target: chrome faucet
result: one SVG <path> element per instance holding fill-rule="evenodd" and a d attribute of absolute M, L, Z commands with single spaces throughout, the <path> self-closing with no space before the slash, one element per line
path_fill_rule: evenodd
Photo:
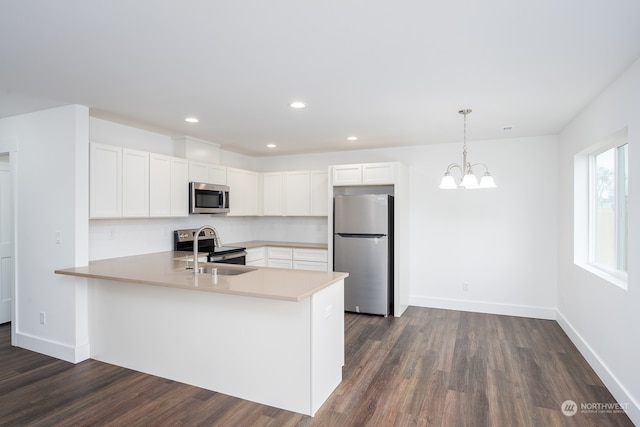
<path fill-rule="evenodd" d="M 214 242 L 214 247 L 216 246 L 221 247 L 221 241 L 218 234 L 216 229 L 214 227 L 207 225 L 200 228 L 195 232 L 193 246 L 193 266 L 194 274 L 200 274 L 198 263 L 198 254 L 199 238 L 200 234 L 203 230 L 208 229 L 213 232 Z"/>

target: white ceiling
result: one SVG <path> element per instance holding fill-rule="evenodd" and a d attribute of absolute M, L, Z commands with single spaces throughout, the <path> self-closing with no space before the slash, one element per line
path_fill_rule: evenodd
<path fill-rule="evenodd" d="M 254 156 L 452 142 L 462 140 L 461 107 L 474 109 L 468 118 L 469 140 L 556 134 L 592 99 L 640 56 L 640 1 L 634 0 L 311 0 L 0 0 L 0 118 L 72 103 L 89 106 L 94 116 L 172 135 L 187 135 L 221 144 L 224 148 Z M 293 110 L 287 105 L 295 99 L 309 103 L 305 110 Z M 198 116 L 199 124 L 184 123 L 186 116 Z M 345 141 L 350 134 L 360 137 L 356 142 Z M 275 150 L 266 149 L 267 142 L 279 145 Z"/>

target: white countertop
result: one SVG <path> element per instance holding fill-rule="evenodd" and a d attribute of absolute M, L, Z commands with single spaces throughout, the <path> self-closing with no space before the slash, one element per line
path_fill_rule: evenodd
<path fill-rule="evenodd" d="M 87 266 L 56 270 L 55 274 L 60 274 L 91 278 L 169 287 L 192 290 L 292 301 L 300 301 L 348 276 L 348 273 L 298 270 L 263 267 L 255 267 L 199 262 L 200 266 L 214 266 L 227 269 L 242 268 L 251 268 L 252 271 L 237 275 L 228 275 L 194 274 L 192 270 L 185 269 L 185 257 L 191 253 L 171 251 L 93 261 Z"/>

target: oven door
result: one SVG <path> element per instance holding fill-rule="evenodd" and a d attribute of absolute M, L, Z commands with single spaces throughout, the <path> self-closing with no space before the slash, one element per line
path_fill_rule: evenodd
<path fill-rule="evenodd" d="M 189 212 L 195 214 L 229 213 L 229 188 L 228 186 L 194 182 L 189 182 Z"/>

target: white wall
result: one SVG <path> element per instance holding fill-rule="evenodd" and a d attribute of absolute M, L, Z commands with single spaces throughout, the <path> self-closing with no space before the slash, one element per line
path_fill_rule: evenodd
<path fill-rule="evenodd" d="M 499 187 L 492 190 L 439 190 L 438 184 L 448 164 L 462 161 L 462 144 L 440 144 L 409 147 L 324 153 L 305 156 L 286 156 L 265 158 L 262 163 L 267 170 L 290 170 L 292 165 L 312 169 L 334 164 L 369 162 L 400 161 L 409 166 L 410 178 L 410 304 L 417 305 L 555 319 L 557 270 L 556 261 L 557 221 L 557 141 L 555 136 L 468 142 L 470 161 L 487 163 Z M 469 291 L 462 291 L 462 282 L 469 282 Z"/>
<path fill-rule="evenodd" d="M 629 403 L 629 415 L 636 424 L 640 424 L 640 338 L 636 328 L 640 321 L 640 216 L 640 157 L 637 152 L 640 134 L 640 61 L 637 61 L 617 80 L 563 130 L 559 137 L 559 213 L 558 260 L 559 264 L 558 297 L 559 322 L 603 380 L 620 403 Z M 628 264 L 628 290 L 621 289 L 574 264 L 574 209 L 581 209 L 574 205 L 574 156 L 592 145 L 599 143 L 625 126 L 628 126 L 629 149 Z"/>
<path fill-rule="evenodd" d="M 88 338 L 86 284 L 84 280 L 54 274 L 55 269 L 87 264 L 88 220 L 88 108 L 79 106 L 68 106 L 4 119 L 0 120 L 0 140 L 15 140 L 16 151 L 11 157 L 11 167 L 15 169 L 14 177 L 15 203 L 14 234 L 16 275 L 14 345 L 26 348 L 70 361 L 79 361 L 88 357 Z M 46 313 L 46 324 L 40 324 L 40 312 Z M 56 232 L 60 233 L 60 244 L 56 243 Z"/>

